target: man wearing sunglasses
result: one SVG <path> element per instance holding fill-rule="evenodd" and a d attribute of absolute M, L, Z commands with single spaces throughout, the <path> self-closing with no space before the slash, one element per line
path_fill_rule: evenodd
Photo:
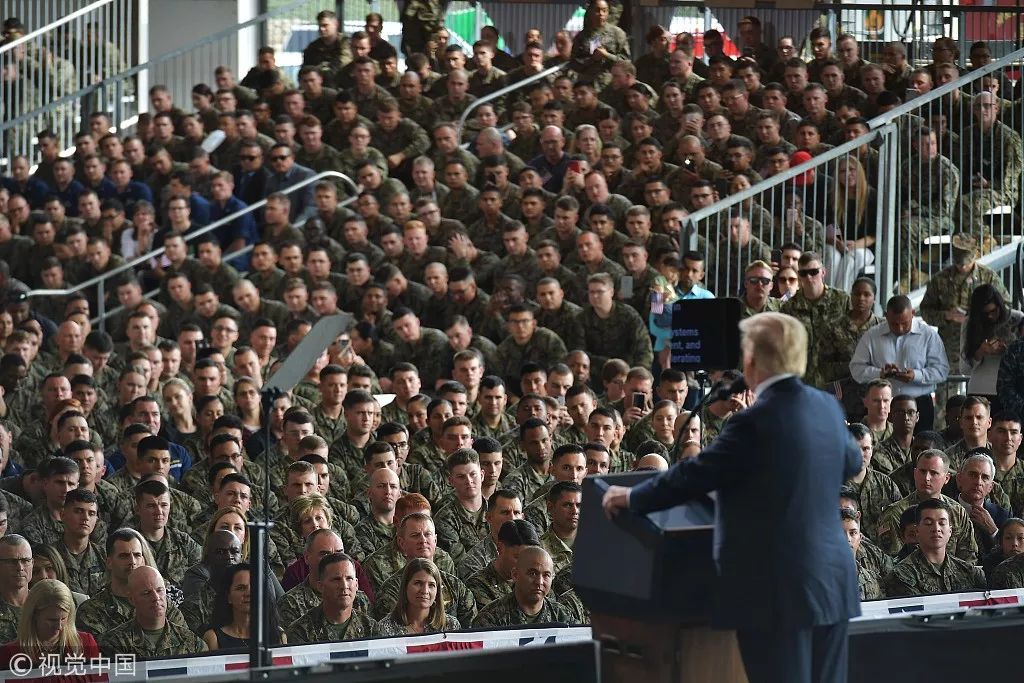
<path fill-rule="evenodd" d="M 797 318 L 804 324 L 808 334 L 808 355 L 807 370 L 803 378 L 806 383 L 820 388 L 824 382 L 817 362 L 820 355 L 820 340 L 824 331 L 841 322 L 850 306 L 849 295 L 845 292 L 825 285 L 826 270 L 821 264 L 819 256 L 813 252 L 804 252 L 798 261 L 799 291 L 782 305 L 781 311 Z"/>
<path fill-rule="evenodd" d="M 288 145 L 280 143 L 273 146 L 267 154 L 271 176 L 266 182 L 265 191 L 267 195 L 282 191 L 304 180 L 311 178 L 316 174 L 313 170 L 296 163 L 293 149 Z M 287 194 L 291 201 L 289 219 L 293 223 L 301 223 L 316 214 L 316 207 L 314 195 L 314 183 L 309 183 L 302 188 Z"/>
<path fill-rule="evenodd" d="M 773 274 L 769 264 L 761 260 L 756 260 L 749 264 L 745 270 L 743 279 L 741 300 L 743 307 L 742 318 L 746 318 L 762 312 L 778 312 L 781 308 L 782 302 L 777 298 L 771 296 L 773 280 Z"/>

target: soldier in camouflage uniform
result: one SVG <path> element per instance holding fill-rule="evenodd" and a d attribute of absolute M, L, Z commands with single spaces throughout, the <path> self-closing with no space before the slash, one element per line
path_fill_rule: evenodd
<path fill-rule="evenodd" d="M 527 546 L 540 546 L 540 541 L 533 526 L 524 519 L 504 521 L 499 528 L 495 558 L 484 567 L 474 572 L 466 581 L 467 588 L 473 593 L 479 610 L 494 600 L 507 596 L 512 593 L 512 570 L 515 565 L 518 549 Z"/>
<path fill-rule="evenodd" d="M 349 39 L 343 33 L 339 33 L 339 22 L 335 12 L 328 10 L 323 10 L 316 15 L 320 36 L 309 44 L 303 51 L 302 65 L 317 67 L 325 77 L 330 73 L 335 73 L 351 61 L 351 48 Z"/>
<path fill-rule="evenodd" d="M 373 472 L 367 480 L 367 495 L 368 511 L 355 526 L 355 534 L 364 557 L 393 541 L 395 528 L 394 521 L 395 505 L 401 493 L 399 477 L 389 467 L 382 467 Z"/>
<path fill-rule="evenodd" d="M 513 591 L 508 595 L 494 601 L 482 608 L 473 622 L 473 626 L 484 628 L 544 623 L 569 623 L 570 616 L 563 606 L 549 596 L 552 580 L 555 575 L 552 559 L 545 549 L 532 546 L 522 549 L 512 573 L 513 581 Z M 533 581 L 528 575 L 530 571 L 549 578 L 541 581 L 544 592 L 539 601 L 533 593 Z"/>
<path fill-rule="evenodd" d="M 395 540 L 368 556 L 362 564 L 365 571 L 375 586 L 380 587 L 397 572 L 401 571 L 408 559 L 400 547 L 400 541 L 397 531 Z M 432 560 L 443 573 L 455 574 L 455 565 L 449 554 L 443 550 L 436 547 L 436 540 L 432 540 L 435 546 Z M 437 539 L 432 534 L 431 539 Z"/>
<path fill-rule="evenodd" d="M 111 658 L 116 654 L 134 654 L 137 658 L 145 659 L 196 654 L 208 650 L 206 644 L 186 627 L 170 617 L 171 608 L 167 601 L 164 579 L 155 568 L 145 566 L 132 569 L 127 586 L 128 597 L 134 613 L 134 618 L 100 635 L 98 639 L 102 651 Z"/>
<path fill-rule="evenodd" d="M 416 53 L 426 53 L 426 45 L 431 36 L 444 26 L 444 13 L 448 3 L 443 0 L 408 0 L 401 11 L 402 35 L 401 50 L 406 56 Z"/>
<path fill-rule="evenodd" d="M 90 536 L 98 520 L 98 502 L 95 494 L 84 489 L 76 489 L 67 494 L 61 516 L 64 522 L 61 540 L 53 546 L 61 556 L 66 566 L 68 577 L 68 587 L 77 592 L 87 595 L 93 595 L 99 592 L 106 582 L 106 555 L 103 547 L 90 541 Z"/>
<path fill-rule="evenodd" d="M 972 523 L 966 509 L 956 501 L 941 493 L 941 489 L 949 479 L 948 455 L 932 448 L 921 452 L 916 460 L 918 470 L 925 469 L 928 473 L 928 477 L 915 473 L 916 490 L 899 501 L 884 508 L 878 522 L 878 532 L 879 546 L 891 555 L 898 553 L 903 545 L 899 536 L 900 528 L 899 522 L 904 511 L 929 499 L 940 499 L 948 505 L 952 526 L 950 546 L 955 556 L 967 562 L 974 562 L 977 558 L 977 546 Z"/>
<path fill-rule="evenodd" d="M 343 553 L 332 553 L 320 559 L 316 568 L 318 583 L 321 587 L 321 603 L 291 623 L 286 630 L 288 642 L 292 644 L 327 642 L 364 639 L 370 636 L 376 622 L 364 612 L 355 609 L 358 586 L 354 561 Z"/>
<path fill-rule="evenodd" d="M 614 288 L 609 274 L 602 273 L 588 277 L 587 285 L 590 303 L 583 307 L 581 318 L 586 348 L 591 357 L 593 367 L 601 367 L 608 358 L 620 358 L 630 366 L 652 367 L 653 361 L 653 352 L 648 328 L 635 309 L 626 304 L 612 299 Z"/>
<path fill-rule="evenodd" d="M 954 218 L 960 193 L 961 176 L 959 171 L 950 159 L 940 154 L 935 132 L 927 128 L 921 128 L 912 140 L 915 152 L 904 165 L 901 175 L 902 181 L 899 186 L 901 195 L 899 205 L 902 210 L 900 225 L 900 273 L 903 278 L 912 277 L 912 270 L 920 260 L 920 248 L 924 239 L 930 236 L 950 234 L 954 231 Z"/>
<path fill-rule="evenodd" d="M 481 491 L 482 477 L 478 453 L 468 448 L 460 448 L 449 456 L 446 465 L 447 479 L 453 490 L 451 494 L 443 497 L 434 516 L 438 542 L 452 557 L 456 562 L 488 533 L 488 528 L 485 518 L 486 506 Z"/>
<path fill-rule="evenodd" d="M 549 513 L 551 518 L 551 526 L 541 537 L 541 544 L 549 553 L 553 561 L 556 573 L 572 565 L 573 547 L 579 522 L 579 512 L 581 497 L 581 486 L 574 482 L 564 481 L 556 483 L 546 495 Z"/>
<path fill-rule="evenodd" d="M 1024 144 L 1019 133 L 997 120 L 1000 113 L 996 96 L 988 92 L 981 92 L 972 99 L 971 104 L 974 115 L 974 123 L 964 135 L 970 135 L 970 140 L 961 141 L 962 148 L 972 150 L 962 171 L 965 185 L 970 184 L 970 191 L 962 197 L 959 224 L 962 228 L 970 225 L 973 234 L 981 235 L 986 228 L 987 212 L 996 207 L 1006 205 L 1014 208 L 1018 204 L 1024 157 Z"/>
<path fill-rule="evenodd" d="M 620 61 L 630 61 L 631 55 L 628 36 L 622 29 L 610 22 L 610 3 L 606 0 L 596 0 L 589 5 L 584 21 L 584 29 L 574 37 L 572 49 L 572 69 L 579 75 L 579 79 L 593 82 L 596 89 L 600 92 L 610 81 L 610 66 Z"/>
<path fill-rule="evenodd" d="M 446 613 L 455 618 L 461 623 L 471 623 L 477 612 L 477 606 L 473 595 L 456 575 L 440 571 L 442 584 L 439 588 Z M 392 611 L 399 600 L 399 596 L 403 583 L 403 571 L 397 571 L 377 589 L 373 615 L 382 620 Z"/>
<path fill-rule="evenodd" d="M 808 333 L 808 366 L 804 376 L 804 381 L 812 386 L 821 387 L 824 383 L 822 369 L 818 367 L 818 360 L 822 354 L 821 338 L 826 330 L 840 323 L 846 317 L 850 304 L 849 295 L 842 291 L 829 287 L 824 283 L 825 271 L 818 256 L 812 252 L 806 252 L 799 258 L 799 271 L 806 274 L 800 278 L 800 290 L 782 306 L 782 312 L 795 317 L 803 323 Z"/>
<path fill-rule="evenodd" d="M 311 570 L 309 575 L 299 584 L 280 597 L 277 602 L 281 623 L 290 624 L 321 604 L 321 596 L 314 586 L 314 577 Z M 337 533 L 329 529 L 314 530 L 306 539 L 303 557 L 308 567 L 316 567 L 320 558 L 328 554 L 344 552 L 344 543 Z M 367 596 L 359 590 L 354 603 L 354 611 L 367 611 L 369 604 Z"/>
<path fill-rule="evenodd" d="M 891 405 L 890 420 L 894 427 L 892 435 L 876 446 L 872 462 L 872 469 L 888 476 L 912 460 L 912 452 L 911 447 L 914 435 L 914 429 L 919 419 L 919 414 L 917 410 L 916 402 L 912 397 L 903 396 L 894 398 Z"/>
<path fill-rule="evenodd" d="M 525 305 L 517 305 L 509 309 L 506 315 L 509 334 L 498 346 L 498 357 L 502 366 L 491 369 L 493 373 L 501 377 L 509 387 L 519 387 L 520 370 L 525 363 L 532 362 L 545 368 L 564 359 L 567 349 L 561 338 L 547 328 L 539 327 L 533 310 Z"/>
<path fill-rule="evenodd" d="M 982 569 L 947 553 L 947 547 L 951 540 L 951 534 L 956 528 L 951 519 L 950 510 L 946 502 L 931 499 L 919 502 L 916 515 L 919 547 L 898 563 L 884 581 L 885 594 L 889 597 L 895 597 L 981 590 L 986 589 L 986 580 Z"/>
<path fill-rule="evenodd" d="M 858 590 L 861 601 L 884 598 L 880 587 L 878 575 L 872 570 L 857 562 Z M 840 508 L 841 523 L 843 527 L 855 559 L 857 558 L 863 541 L 860 530 L 860 521 L 856 512 L 850 509 Z"/>
<path fill-rule="evenodd" d="M 1015 555 L 1001 562 L 995 569 L 992 575 L 991 584 L 991 589 L 1015 589 L 1024 588 L 1024 555 Z"/>
<path fill-rule="evenodd" d="M 879 518 L 884 508 L 900 500 L 903 496 L 896 484 L 885 474 L 880 473 L 871 467 L 874 453 L 874 441 L 869 429 L 861 424 L 850 425 L 850 431 L 860 448 L 863 456 L 863 466 L 860 472 L 846 482 L 846 486 L 859 505 L 861 514 L 858 531 L 874 542 L 878 538 L 877 527 Z"/>
<path fill-rule="evenodd" d="M 184 531 L 168 527 L 172 500 L 167 486 L 158 480 L 148 480 L 137 486 L 135 494 L 135 506 L 136 516 L 140 523 L 137 528 L 147 541 L 156 561 L 156 566 L 166 579 L 175 584 L 180 584 L 189 568 L 199 563 L 201 559 L 202 549 L 198 543 Z"/>
<path fill-rule="evenodd" d="M 0 544 L 0 590 L 0 637 L 7 643 L 18 639 L 18 624 L 21 608 L 28 596 L 33 564 L 30 544 L 22 537 L 14 535 L 7 535 Z"/>
<path fill-rule="evenodd" d="M 952 239 L 954 263 L 936 274 L 929 282 L 919 308 L 921 317 L 928 323 L 937 327 L 946 349 L 947 357 L 951 367 L 958 367 L 960 363 L 961 331 L 974 289 L 982 284 L 992 285 L 1007 303 L 1011 298 L 999 275 L 987 266 L 977 262 L 978 248 L 976 238 L 964 233 L 957 233 Z"/>

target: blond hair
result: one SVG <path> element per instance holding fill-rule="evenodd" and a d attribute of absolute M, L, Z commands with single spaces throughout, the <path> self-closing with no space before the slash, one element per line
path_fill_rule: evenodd
<path fill-rule="evenodd" d="M 30 590 L 21 611 L 17 629 L 18 643 L 21 649 L 35 662 L 40 659 L 44 650 L 53 650 L 39 639 L 35 627 L 35 618 L 38 611 L 56 606 L 67 613 L 67 619 L 57 638 L 57 650 L 64 655 L 81 656 L 83 652 L 82 644 L 75 626 L 76 606 L 70 589 L 61 581 L 54 579 L 45 579 L 36 583 Z"/>
<path fill-rule="evenodd" d="M 739 325 L 742 336 L 742 348 L 745 355 L 749 353 L 760 371 L 767 376 L 792 373 L 802 377 L 806 370 L 807 360 L 807 334 L 802 322 L 784 313 L 766 312 L 741 321 Z"/>
<path fill-rule="evenodd" d="M 294 498 L 288 505 L 289 518 L 294 531 L 300 531 L 302 518 L 307 515 L 318 509 L 322 510 L 325 516 L 329 527 L 333 525 L 333 512 L 329 503 L 325 497 L 318 493 L 311 493 Z"/>

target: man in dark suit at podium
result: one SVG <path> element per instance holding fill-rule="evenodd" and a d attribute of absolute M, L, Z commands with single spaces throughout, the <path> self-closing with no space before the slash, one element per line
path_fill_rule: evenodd
<path fill-rule="evenodd" d="M 764 313 L 741 321 L 744 376 L 758 399 L 748 408 L 732 416 L 719 435 L 698 457 L 686 460 L 632 488 L 612 486 L 604 496 L 603 507 L 611 516 L 624 507 L 641 514 L 669 508 L 710 491 L 717 491 L 714 550 L 718 573 L 711 624 L 735 631 L 750 683 L 841 683 L 847 680 L 847 620 L 860 614 L 855 567 L 835 507 L 841 485 L 861 468 L 861 454 L 847 431 L 842 410 L 834 398 L 801 382 L 806 365 L 807 334 L 801 322 L 781 313 Z"/>

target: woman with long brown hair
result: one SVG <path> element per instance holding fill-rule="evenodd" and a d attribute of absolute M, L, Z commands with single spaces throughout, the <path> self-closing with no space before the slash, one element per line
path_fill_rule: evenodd
<path fill-rule="evenodd" d="M 874 263 L 875 223 L 877 200 L 875 190 L 868 185 L 863 167 L 856 157 L 848 156 L 838 160 L 834 184 L 829 195 L 829 224 L 826 229 L 826 243 L 824 256 L 832 287 L 848 292 L 854 281 L 865 268 Z"/>
<path fill-rule="evenodd" d="M 457 630 L 461 627 L 458 620 L 446 613 L 442 597 L 442 579 L 437 567 L 430 559 L 416 558 L 409 561 L 403 572 L 401 588 L 396 606 L 391 613 L 378 622 L 373 632 L 374 636 L 389 636 L 441 632 Z"/>

